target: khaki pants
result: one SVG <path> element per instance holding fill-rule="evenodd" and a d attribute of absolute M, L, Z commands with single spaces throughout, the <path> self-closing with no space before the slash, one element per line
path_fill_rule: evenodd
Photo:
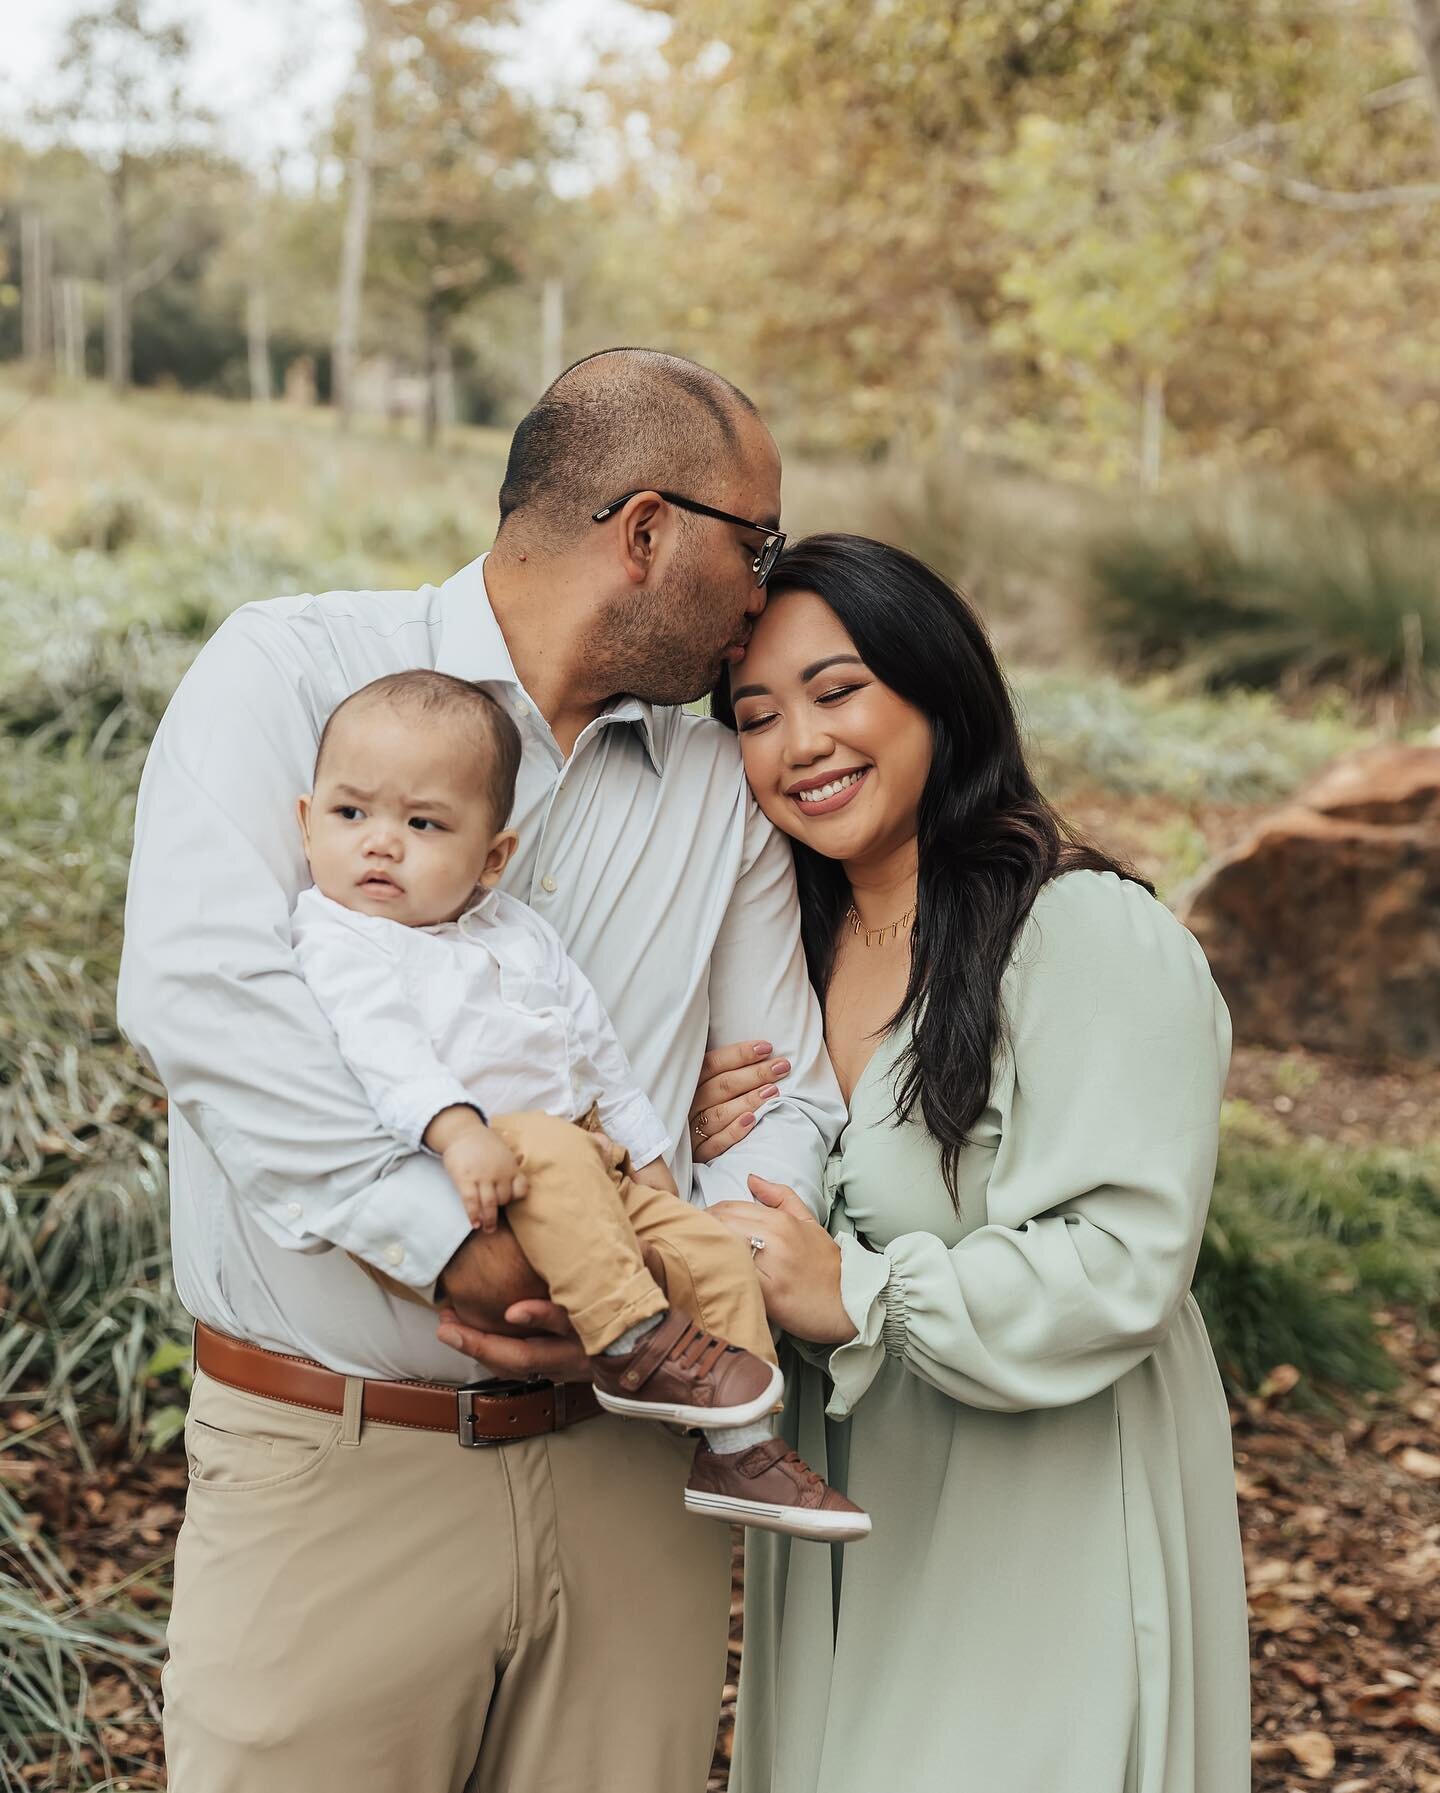
<path fill-rule="evenodd" d="M 621 1149 L 597 1150 L 594 1110 L 579 1126 L 539 1112 L 499 1116 L 491 1123 L 522 1164 L 528 1180 L 528 1194 L 505 1207 L 506 1220 L 530 1263 L 548 1285 L 552 1299 L 565 1308 L 586 1352 L 594 1356 L 637 1321 L 663 1311 L 671 1301 L 707 1330 L 774 1363 L 775 1354 L 759 1281 L 747 1247 L 717 1220 L 678 1197 L 634 1181 L 628 1157 Z M 656 1249 L 664 1269 L 668 1299 L 644 1265 L 641 1242 Z"/>
<path fill-rule="evenodd" d="M 662 1427 L 603 1416 L 550 1435 L 469 1451 L 443 1435 L 343 1420 L 234 1390 L 197 1375 L 185 1434 L 192 1475 L 176 1558 L 164 1711 L 170 1793 L 703 1793 L 726 1664 L 729 1533 L 685 1514 L 681 1495 L 695 1443 Z"/>

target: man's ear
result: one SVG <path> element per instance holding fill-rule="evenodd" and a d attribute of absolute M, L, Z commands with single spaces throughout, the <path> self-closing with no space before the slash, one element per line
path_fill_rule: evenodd
<path fill-rule="evenodd" d="M 652 574 L 659 543 L 657 533 L 668 507 L 655 495 L 639 494 L 627 504 L 622 512 L 621 555 L 626 577 L 634 584 L 640 584 Z"/>
<path fill-rule="evenodd" d="M 297 819 L 307 851 L 309 846 L 309 829 L 311 798 L 311 794 L 303 794 L 297 798 L 296 809 Z"/>
<path fill-rule="evenodd" d="M 491 889 L 499 882 L 511 857 L 518 846 L 518 835 L 515 830 L 505 829 L 495 835 L 490 843 L 478 882 L 482 888 Z"/>

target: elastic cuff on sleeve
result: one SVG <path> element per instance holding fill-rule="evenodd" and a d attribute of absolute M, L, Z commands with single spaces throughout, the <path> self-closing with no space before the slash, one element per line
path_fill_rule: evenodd
<path fill-rule="evenodd" d="M 899 1287 L 894 1266 L 886 1255 L 869 1250 L 850 1234 L 840 1234 L 836 1240 L 841 1256 L 841 1301 L 857 1330 L 856 1338 L 831 1351 L 828 1368 L 835 1389 L 826 1412 L 835 1419 L 848 1416 L 872 1383 L 886 1354 L 900 1356 L 904 1351 L 905 1319 L 903 1292 Z"/>

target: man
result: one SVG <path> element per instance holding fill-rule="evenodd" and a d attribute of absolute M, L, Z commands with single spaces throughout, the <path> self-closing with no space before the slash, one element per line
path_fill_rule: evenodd
<path fill-rule="evenodd" d="M 495 550 L 436 589 L 322 594 L 246 606 L 225 622 L 182 682 L 156 736 L 140 792 L 119 999 L 121 1024 L 170 1089 L 173 1233 L 179 1294 L 200 1323 L 187 1447 L 192 1465 L 164 1680 L 172 1793 L 392 1793 L 687 1793 L 704 1785 L 726 1646 L 728 1533 L 682 1511 L 690 1443 L 663 1430 L 596 1416 L 570 1341 L 496 1338 L 518 1298 L 543 1295 L 508 1233 L 474 1235 L 442 1165 L 383 1132 L 293 961 L 289 912 L 307 877 L 292 805 L 309 784 L 320 724 L 351 690 L 403 667 L 435 667 L 485 685 L 514 717 L 524 742 L 505 887 L 548 918 L 599 992 L 647 1092 L 676 1138 L 679 1187 L 692 1186 L 687 1110 L 706 1043 L 765 1036 L 790 1060 L 789 1076 L 743 1144 L 692 1173 L 696 1200 L 744 1199 L 757 1169 L 817 1200 L 825 1155 L 843 1119 L 803 961 L 790 856 L 746 792 L 732 736 L 680 710 L 741 654 L 778 544 L 780 457 L 749 400 L 709 370 L 654 352 L 616 349 L 567 369 L 523 421 L 511 445 Z M 487 1371 L 455 1344 L 555 1382 L 455 1392 Z M 437 1277 L 461 1324 L 436 1332 Z"/>

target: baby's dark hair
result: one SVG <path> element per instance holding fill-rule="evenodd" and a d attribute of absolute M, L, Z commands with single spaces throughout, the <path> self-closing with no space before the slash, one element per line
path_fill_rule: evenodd
<path fill-rule="evenodd" d="M 314 778 L 318 779 L 328 737 L 336 720 L 350 705 L 377 703 L 412 709 L 422 715 L 451 717 L 472 732 L 479 760 L 492 780 L 490 793 L 496 806 L 497 826 L 505 825 L 513 805 L 522 749 L 520 732 L 498 701 L 478 684 L 431 669 L 417 668 L 386 675 L 358 689 L 338 705 L 325 723 L 317 747 Z"/>

